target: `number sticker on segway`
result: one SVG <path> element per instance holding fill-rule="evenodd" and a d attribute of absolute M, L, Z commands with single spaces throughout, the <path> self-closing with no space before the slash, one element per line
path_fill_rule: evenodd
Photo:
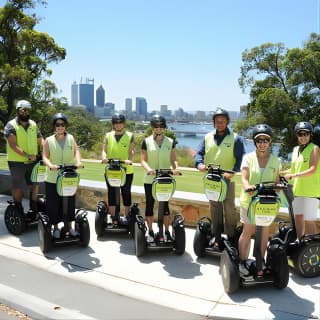
<path fill-rule="evenodd" d="M 279 211 L 279 207 L 280 207 L 278 202 L 274 203 L 267 204 L 265 203 L 256 202 L 254 206 L 251 206 L 251 210 L 249 210 L 249 216 L 250 222 L 257 225 L 258 226 L 269 226 L 273 222 Z"/>

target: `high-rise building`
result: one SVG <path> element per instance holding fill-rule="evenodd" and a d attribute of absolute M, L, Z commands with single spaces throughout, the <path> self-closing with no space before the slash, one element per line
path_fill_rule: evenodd
<path fill-rule="evenodd" d="M 80 82 L 78 86 L 79 86 L 79 103 L 86 106 L 87 107 L 87 111 L 94 114 L 94 79 L 92 79 L 86 78 L 86 82 L 84 83 Z"/>
<path fill-rule="evenodd" d="M 147 116 L 147 102 L 145 98 L 141 97 L 136 97 L 136 112 L 138 115 L 142 115 Z"/>
<path fill-rule="evenodd" d="M 126 98 L 125 101 L 125 109 L 127 113 L 131 113 L 132 111 L 132 99 L 130 98 Z"/>
<path fill-rule="evenodd" d="M 74 82 L 71 86 L 71 105 L 74 106 L 78 105 L 79 103 L 79 96 L 78 85 L 75 80 Z"/>
<path fill-rule="evenodd" d="M 105 91 L 101 84 L 97 89 L 96 92 L 96 105 L 99 107 L 103 107 L 105 104 Z"/>

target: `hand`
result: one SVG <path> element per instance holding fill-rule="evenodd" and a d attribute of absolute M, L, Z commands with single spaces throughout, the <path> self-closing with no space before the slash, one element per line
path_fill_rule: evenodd
<path fill-rule="evenodd" d="M 60 168 L 59 167 L 58 165 L 51 165 L 49 166 L 50 170 L 55 171 L 56 171 Z"/>
<path fill-rule="evenodd" d="M 83 168 L 84 167 L 82 163 L 80 162 L 76 164 L 76 167 L 79 168 Z"/>
<path fill-rule="evenodd" d="M 225 179 L 230 180 L 231 180 L 234 175 L 235 174 L 231 173 L 225 172 L 223 175 Z"/>
<path fill-rule="evenodd" d="M 197 168 L 198 170 L 202 172 L 207 171 L 207 169 L 205 165 L 203 164 L 199 164 Z"/>
<path fill-rule="evenodd" d="M 125 160 L 125 164 L 128 165 L 132 165 L 132 161 L 130 160 Z"/>
<path fill-rule="evenodd" d="M 107 164 L 108 163 L 108 159 L 106 157 L 104 160 L 103 158 L 101 162 Z"/>
<path fill-rule="evenodd" d="M 181 175 L 181 174 L 180 170 L 176 169 L 174 169 L 172 171 L 174 176 L 175 175 Z"/>
<path fill-rule="evenodd" d="M 288 174 L 284 174 L 286 175 L 284 177 L 287 181 L 293 178 L 294 176 L 294 174 L 290 173 L 286 173 Z"/>
<path fill-rule="evenodd" d="M 147 171 L 147 175 L 156 175 L 156 171 L 152 169 L 151 169 Z"/>

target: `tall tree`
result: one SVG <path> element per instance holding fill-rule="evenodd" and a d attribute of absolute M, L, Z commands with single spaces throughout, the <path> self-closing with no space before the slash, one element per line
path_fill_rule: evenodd
<path fill-rule="evenodd" d="M 14 109 L 15 99 L 24 98 L 31 100 L 32 104 L 37 105 L 37 97 L 39 89 L 44 90 L 44 88 L 54 93 L 55 87 L 53 83 L 49 87 L 49 82 L 44 81 L 46 76 L 50 76 L 52 72 L 48 66 L 51 63 L 57 63 L 64 59 L 66 55 L 66 50 L 56 44 L 53 38 L 46 33 L 35 30 L 35 27 L 39 20 L 35 13 L 27 14 L 26 11 L 30 12 L 35 8 L 36 2 L 45 5 L 46 1 L 36 0 L 8 0 L 4 6 L 0 8 L 0 120 L 4 125 L 9 119 L 15 110 Z M 42 84 L 45 87 L 41 88 Z"/>

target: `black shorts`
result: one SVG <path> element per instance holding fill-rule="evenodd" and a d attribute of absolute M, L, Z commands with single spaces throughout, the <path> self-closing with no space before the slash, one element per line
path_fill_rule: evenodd
<path fill-rule="evenodd" d="M 12 187 L 14 189 L 19 189 L 23 187 L 23 182 L 25 181 L 28 186 L 34 185 L 31 181 L 31 174 L 35 163 L 27 163 L 11 161 L 8 161 L 8 164 L 11 175 Z"/>

